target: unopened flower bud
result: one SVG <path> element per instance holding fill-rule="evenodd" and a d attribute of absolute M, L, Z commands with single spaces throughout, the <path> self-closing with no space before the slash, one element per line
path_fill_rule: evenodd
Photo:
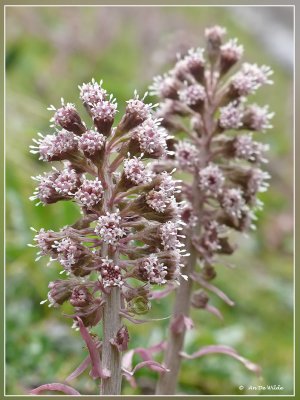
<path fill-rule="evenodd" d="M 203 290 L 201 290 L 196 292 L 192 295 L 191 304 L 196 308 L 198 308 L 205 309 L 209 301 L 209 297 L 205 291 Z"/>
<path fill-rule="evenodd" d="M 220 52 L 220 48 L 222 43 L 222 39 L 223 37 L 226 33 L 226 29 L 222 27 L 218 26 L 213 26 L 213 27 L 205 29 L 206 45 L 206 51 L 209 61 L 213 64 L 216 62 L 219 56 Z"/>

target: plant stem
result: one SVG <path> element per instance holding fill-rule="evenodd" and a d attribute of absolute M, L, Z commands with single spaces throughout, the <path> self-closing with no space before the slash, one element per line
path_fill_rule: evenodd
<path fill-rule="evenodd" d="M 117 332 L 121 327 L 121 323 L 120 310 L 121 306 L 120 301 L 120 290 L 118 286 L 111 289 L 110 294 L 103 294 L 103 298 L 106 302 L 104 307 L 103 318 L 103 335 L 102 358 L 102 363 L 103 367 L 108 369 L 112 372 L 110 378 L 102 380 L 101 387 L 101 395 L 119 395 L 121 391 L 121 383 L 122 379 L 121 370 L 121 354 L 116 347 L 111 344 L 110 340 L 115 337 Z"/>
<path fill-rule="evenodd" d="M 156 390 L 156 395 L 171 395 L 175 394 L 180 366 L 181 362 L 181 358 L 179 354 L 183 347 L 185 335 L 185 329 L 178 333 L 173 332 L 172 327 L 171 329 L 172 323 L 171 321 L 168 334 L 168 344 L 165 353 L 164 364 L 169 371 L 160 375 Z M 185 316 L 189 315 L 191 292 L 192 294 L 192 285 L 193 283 L 191 279 L 185 280 L 181 277 L 179 289 L 177 289 L 175 302 L 173 310 L 173 316 L 172 321 L 181 314 Z M 188 264 L 184 272 L 188 275 L 193 269 L 196 258 L 196 251 L 191 249 L 191 253 Z"/>
<path fill-rule="evenodd" d="M 103 334 L 102 357 L 102 362 L 103 368 L 109 369 L 111 376 L 106 379 L 102 379 L 100 391 L 100 395 L 120 395 L 122 379 L 121 368 L 122 355 L 116 347 L 109 341 L 114 338 L 121 327 L 121 318 L 120 314 L 121 304 L 121 293 L 119 287 L 112 287 L 108 293 L 103 293 L 104 306 L 103 313 Z M 113 192 L 114 190 L 111 173 L 108 167 L 108 157 L 106 156 L 103 165 L 102 175 L 107 186 L 107 190 L 105 191 L 103 209 L 106 211 L 113 211 L 113 206 L 111 201 Z M 112 260 L 117 264 L 119 255 L 115 249 L 113 254 L 109 254 L 111 251 L 106 244 L 103 244 L 102 251 L 102 257 L 111 256 Z M 116 158 L 121 159 L 120 155 Z"/>
<path fill-rule="evenodd" d="M 193 282 L 190 278 L 187 281 L 181 277 L 179 286 L 176 292 L 176 296 L 172 314 L 173 316 L 169 326 L 167 347 L 165 353 L 164 364 L 169 371 L 160 375 L 156 389 L 156 395 L 171 395 L 175 394 L 181 362 L 181 357 L 179 354 L 183 347 L 186 330 L 185 328 L 180 332 L 174 332 L 172 328 L 172 322 L 174 322 L 178 316 L 183 315 L 189 317 L 191 296 L 192 292 Z M 197 259 L 197 252 L 192 243 L 192 235 L 188 235 L 186 242 L 186 246 L 187 250 L 190 254 L 188 261 L 184 269 L 184 274 L 190 277 L 191 274 L 194 269 Z M 194 227 L 194 231 L 199 231 L 202 216 L 203 204 L 198 188 L 198 181 L 195 177 L 193 185 L 194 202 L 194 210 L 198 210 L 198 222 L 196 227 Z"/>

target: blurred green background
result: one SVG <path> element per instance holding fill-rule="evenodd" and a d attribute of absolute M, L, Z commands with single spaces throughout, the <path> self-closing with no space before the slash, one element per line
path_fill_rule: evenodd
<path fill-rule="evenodd" d="M 28 199 L 35 186 L 30 177 L 50 168 L 29 153 L 28 147 L 38 131 L 48 134 L 50 113 L 45 108 L 50 104 L 59 105 L 61 97 L 79 105 L 77 85 L 88 81 L 93 77 L 97 80 L 103 79 L 105 88 L 117 97 L 121 116 L 126 100 L 131 97 L 135 88 L 141 93 L 145 91 L 153 76 L 166 70 L 174 60 L 176 52 L 182 52 L 193 46 L 202 46 L 204 27 L 214 24 L 227 26 L 228 37 L 238 37 L 245 47 L 247 61 L 271 65 L 274 70 L 274 85 L 260 90 L 254 100 L 260 104 L 268 104 L 276 113 L 273 130 L 262 136 L 262 140 L 271 144 L 270 161 L 267 167 L 272 176 L 270 191 L 261 197 L 265 204 L 265 208 L 259 219 L 256 232 L 236 238 L 241 248 L 227 261 L 235 265 L 234 269 L 227 269 L 221 261 L 217 267 L 218 275 L 215 281 L 237 304 L 233 309 L 212 296 L 211 303 L 219 307 L 224 315 L 224 324 L 198 309 L 192 312 L 197 327 L 187 334 L 185 351 L 193 352 L 203 345 L 217 343 L 233 346 L 244 356 L 261 365 L 263 372 L 259 380 L 236 361 L 225 356 L 209 356 L 197 360 L 184 362 L 180 377 L 179 394 L 259 394 L 237 388 L 241 385 L 282 385 L 283 391 L 260 391 L 261 394 L 293 394 L 293 158 L 292 111 L 293 107 L 291 62 L 286 51 L 291 45 L 288 38 L 292 37 L 292 14 L 286 9 L 203 7 L 127 7 L 94 7 L 90 8 L 58 7 L 7 7 L 6 12 L 6 194 L 7 198 L 6 277 L 6 394 L 26 394 L 29 389 L 47 382 L 61 382 L 84 359 L 85 351 L 79 334 L 70 329 L 71 321 L 62 317 L 61 310 L 54 310 L 38 304 L 46 297 L 48 281 L 58 278 L 58 266 L 46 267 L 47 259 L 35 262 L 35 250 L 27 247 L 33 236 L 30 227 L 58 230 L 61 226 L 71 223 L 79 213 L 72 203 L 63 203 L 48 207 L 36 207 Z M 165 337 L 167 321 L 138 326 L 129 324 L 131 339 L 130 347 L 145 346 L 157 343 Z M 152 394 L 157 374 L 143 368 L 137 373 L 138 389 L 133 389 L 124 381 L 123 394 Z M 96 385 L 86 373 L 72 383 L 83 394 L 97 393 Z M 171 313 L 171 297 L 153 306 L 149 318 L 165 317 Z M 271 29 L 274 21 L 281 29 Z M 278 45 L 282 48 L 282 53 L 278 55 Z"/>

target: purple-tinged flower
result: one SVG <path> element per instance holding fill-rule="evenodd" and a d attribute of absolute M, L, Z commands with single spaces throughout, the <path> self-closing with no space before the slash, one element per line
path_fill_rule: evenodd
<path fill-rule="evenodd" d="M 105 143 L 106 137 L 102 134 L 98 132 L 95 130 L 87 130 L 78 140 L 78 145 L 79 149 L 83 152 L 86 157 L 91 158 L 98 155 L 103 148 Z"/>
<path fill-rule="evenodd" d="M 227 32 L 226 28 L 217 25 L 209 28 L 207 28 L 205 30 L 205 37 L 207 40 L 216 41 L 221 41 L 223 37 Z"/>
<path fill-rule="evenodd" d="M 187 141 L 180 141 L 175 144 L 175 151 L 174 153 L 175 159 L 178 165 L 181 169 L 186 170 L 192 172 L 196 166 L 198 162 L 199 158 L 199 152 L 195 145 Z"/>
<path fill-rule="evenodd" d="M 274 115 L 274 112 L 269 112 L 269 106 L 267 105 L 263 107 L 260 107 L 254 103 L 246 108 L 243 118 L 243 123 L 245 127 L 252 130 L 257 131 L 265 132 L 267 129 L 271 129 L 273 127 L 270 122 Z"/>
<path fill-rule="evenodd" d="M 175 199 L 174 195 L 178 190 L 176 185 L 176 181 L 174 181 L 170 175 L 166 173 L 163 173 L 158 177 L 159 181 L 159 185 L 150 191 L 146 196 L 146 203 L 154 210 L 159 213 L 164 213 L 167 208 L 172 204 L 173 204 Z"/>
<path fill-rule="evenodd" d="M 167 268 L 164 264 L 160 262 L 158 256 L 155 254 L 150 254 L 149 256 L 145 258 L 139 263 L 138 272 L 141 278 L 142 279 L 152 284 L 157 284 L 161 285 L 166 283 L 166 276 L 168 273 Z"/>
<path fill-rule="evenodd" d="M 220 47 L 220 54 L 221 58 L 220 63 L 220 70 L 221 74 L 225 74 L 230 68 L 240 60 L 243 54 L 244 50 L 243 46 L 238 44 L 238 40 L 236 39 L 231 39 Z"/>
<path fill-rule="evenodd" d="M 180 208 L 180 217 L 182 221 L 186 224 L 188 228 L 192 228 L 196 226 L 198 219 L 196 215 L 195 216 L 195 211 L 192 206 L 192 205 L 189 201 L 185 201 L 184 205 Z"/>
<path fill-rule="evenodd" d="M 145 121 L 147 119 L 151 117 L 151 112 L 152 108 L 156 107 L 158 105 L 149 104 L 145 104 L 144 100 L 148 93 L 146 92 L 141 100 L 136 90 L 134 93 L 134 97 L 126 102 L 127 104 L 125 112 L 118 127 L 119 130 L 123 132 L 129 131 L 129 130 L 134 128 Z"/>
<path fill-rule="evenodd" d="M 146 198 L 146 202 L 151 208 L 159 213 L 163 213 L 167 207 L 170 203 L 170 197 L 163 191 L 157 191 L 153 189 L 147 194 Z"/>
<path fill-rule="evenodd" d="M 149 86 L 150 91 L 150 95 L 155 95 L 161 98 L 166 98 L 175 99 L 179 98 L 177 93 L 180 88 L 180 83 L 177 81 L 178 80 L 170 75 L 166 74 L 162 76 L 157 76 L 153 78 L 153 84 Z"/>
<path fill-rule="evenodd" d="M 193 49 L 189 49 L 188 54 L 181 59 L 178 60 L 172 72 L 177 78 L 183 81 L 186 79 L 188 74 L 190 74 L 199 82 L 203 82 L 204 73 L 204 69 L 205 61 L 203 55 L 204 49 L 200 48 L 195 49 L 191 48 Z"/>
<path fill-rule="evenodd" d="M 234 75 L 231 80 L 232 86 L 239 96 L 246 96 L 253 93 L 264 84 L 271 84 L 274 82 L 268 78 L 273 72 L 270 67 L 264 65 L 260 67 L 256 64 L 243 63 L 241 70 Z"/>
<path fill-rule="evenodd" d="M 73 196 L 78 187 L 80 183 L 80 179 L 79 176 L 74 169 L 69 169 L 67 168 L 61 171 L 60 171 L 57 177 L 54 182 L 54 187 L 57 192 L 65 196 Z"/>
<path fill-rule="evenodd" d="M 34 245 L 28 245 L 31 247 L 39 247 L 40 251 L 37 253 L 37 257 L 36 261 L 41 258 L 41 256 L 49 255 L 52 257 L 54 256 L 53 245 L 55 241 L 59 237 L 57 233 L 51 230 L 45 231 L 44 227 L 38 231 L 38 232 L 33 228 L 31 229 L 36 232 L 37 232 L 35 236 L 33 240 L 37 243 Z"/>
<path fill-rule="evenodd" d="M 216 197 L 222 192 L 225 179 L 225 178 L 221 170 L 218 166 L 211 163 L 206 167 L 200 170 L 199 175 L 200 179 L 199 184 L 200 188 L 208 195 L 215 197 Z"/>
<path fill-rule="evenodd" d="M 235 101 L 230 103 L 226 106 L 220 108 L 219 126 L 223 129 L 238 129 L 242 127 L 243 111 L 243 110 L 240 104 Z"/>
<path fill-rule="evenodd" d="M 245 200 L 244 200 L 242 191 L 238 188 L 230 188 L 225 190 L 224 190 L 222 194 L 221 204 L 226 213 L 235 218 L 240 218 L 242 215 L 242 211 L 244 211 L 246 206 Z"/>
<path fill-rule="evenodd" d="M 84 179 L 83 182 L 78 190 L 75 194 L 74 197 L 79 203 L 85 207 L 90 208 L 91 208 L 99 204 L 102 199 L 103 193 L 103 188 L 101 183 L 97 177 L 93 180 L 90 180 Z"/>
<path fill-rule="evenodd" d="M 194 84 L 192 85 L 185 85 L 185 87 L 178 92 L 179 98 L 180 101 L 184 103 L 190 107 L 194 109 L 202 105 L 206 97 L 206 93 L 204 88 L 202 85 L 198 84 Z"/>
<path fill-rule="evenodd" d="M 114 245 L 118 244 L 119 240 L 126 235 L 126 230 L 122 226 L 122 219 L 119 210 L 115 211 L 117 212 L 111 213 L 107 212 L 106 214 L 98 218 L 97 224 L 95 228 L 95 233 L 100 236 L 104 243 L 108 243 L 109 244 Z"/>
<path fill-rule="evenodd" d="M 78 144 L 74 134 L 70 132 L 63 129 L 55 134 L 51 134 L 44 136 L 40 133 L 37 134 L 41 137 L 38 140 L 34 139 L 33 140 L 36 144 L 36 146 L 30 146 L 32 154 L 40 153 L 40 160 L 47 161 L 59 161 L 68 159 L 78 152 Z"/>
<path fill-rule="evenodd" d="M 182 229 L 181 227 L 180 229 L 178 222 L 170 221 L 169 221 L 164 224 L 160 226 L 160 234 L 162 243 L 164 250 L 172 250 L 185 246 L 180 242 L 179 237 L 183 238 L 185 237 L 181 235 L 179 236 L 177 231 Z"/>
<path fill-rule="evenodd" d="M 48 286 L 49 290 L 48 295 L 49 307 L 54 306 L 52 307 L 57 307 L 61 305 L 66 301 L 70 299 L 75 282 L 72 280 L 55 280 L 57 281 L 50 282 Z M 42 305 L 45 301 L 45 300 L 41 302 Z"/>
<path fill-rule="evenodd" d="M 203 226 L 203 232 L 200 240 L 201 246 L 203 250 L 205 256 L 212 256 L 214 252 L 218 252 L 221 248 L 220 239 L 224 231 L 225 227 L 221 225 L 216 221 L 206 221 Z"/>
<path fill-rule="evenodd" d="M 234 183 L 240 186 L 244 193 L 246 201 L 249 198 L 252 202 L 255 196 L 260 192 L 265 192 L 270 184 L 266 181 L 271 178 L 269 173 L 258 168 L 237 168 L 229 170 L 228 174 L 228 178 Z"/>
<path fill-rule="evenodd" d="M 74 104 L 70 103 L 65 104 L 63 98 L 61 98 L 62 107 L 56 110 L 52 104 L 47 110 L 55 111 L 54 117 L 50 119 L 50 122 L 54 122 L 54 124 L 60 126 L 68 131 L 72 132 L 77 135 L 81 135 L 86 129 L 86 128 L 82 121 Z"/>
<path fill-rule="evenodd" d="M 206 46 L 206 51 L 207 57 L 211 64 L 215 64 L 218 59 L 220 54 L 220 45 L 221 47 L 223 37 L 226 33 L 226 29 L 222 27 L 218 26 L 213 26 L 215 27 L 208 28 L 205 30 Z"/>
<path fill-rule="evenodd" d="M 106 99 L 107 94 L 106 90 L 102 88 L 102 82 L 101 80 L 99 84 L 93 78 L 91 82 L 87 83 L 83 83 L 82 86 L 78 86 L 78 87 L 80 91 L 80 98 L 85 104 L 92 105 L 102 101 Z"/>
<path fill-rule="evenodd" d="M 111 94 L 109 100 L 104 100 L 94 104 L 90 107 L 90 111 L 93 118 L 95 124 L 99 132 L 100 132 L 107 136 L 110 132 L 111 127 L 114 121 L 115 116 L 117 112 L 117 107 L 116 98 L 115 100 Z"/>
<path fill-rule="evenodd" d="M 85 252 L 85 248 L 80 243 L 69 237 L 64 238 L 55 242 L 53 246 L 57 254 L 57 258 L 66 271 L 71 272 L 73 265 L 78 263 Z"/>
<path fill-rule="evenodd" d="M 134 184 L 137 185 L 150 183 L 154 177 L 154 173 L 141 161 L 141 157 L 137 158 L 138 157 L 132 157 L 134 158 L 129 158 L 124 160 L 124 171 L 126 178 Z"/>
<path fill-rule="evenodd" d="M 269 186 L 269 183 L 267 182 L 271 177 L 269 173 L 258 168 L 257 168 L 250 170 L 250 178 L 248 182 L 248 191 L 254 195 L 259 192 L 266 192 Z"/>
<path fill-rule="evenodd" d="M 164 128 L 160 126 L 160 120 L 156 119 L 149 118 L 140 125 L 136 127 L 132 134 L 132 139 L 135 139 L 139 142 L 140 150 L 148 155 L 158 156 L 162 156 L 166 153 L 167 145 L 166 141 L 168 137 L 168 133 Z"/>
<path fill-rule="evenodd" d="M 74 307 L 78 307 L 83 308 L 81 307 L 86 307 L 92 303 L 93 301 L 93 297 L 86 287 L 84 285 L 80 285 L 73 288 L 70 298 L 70 304 Z"/>
<path fill-rule="evenodd" d="M 102 279 L 102 280 L 104 287 L 122 286 L 124 282 L 123 283 L 123 278 L 122 276 L 120 267 L 119 267 L 113 263 L 113 261 L 107 258 L 103 259 L 101 259 L 101 263 L 99 268 Z"/>
<path fill-rule="evenodd" d="M 55 170 L 54 168 L 54 172 L 47 173 L 31 178 L 40 183 L 29 200 L 34 200 L 38 199 L 42 204 L 51 204 L 56 202 L 60 200 L 68 199 L 73 196 L 78 187 L 80 183 L 80 179 L 74 170 L 70 169 L 66 169 L 62 171 Z"/>
<path fill-rule="evenodd" d="M 267 159 L 264 157 L 264 153 L 269 150 L 269 145 L 260 142 L 254 141 L 253 142 L 252 135 L 248 134 L 244 134 L 246 135 L 237 136 L 234 141 L 235 157 L 246 160 L 250 162 L 257 162 L 266 163 Z"/>
<path fill-rule="evenodd" d="M 203 290 L 201 290 L 194 293 L 191 300 L 191 304 L 196 308 L 205 309 L 209 301 L 209 297 L 205 291 Z"/>

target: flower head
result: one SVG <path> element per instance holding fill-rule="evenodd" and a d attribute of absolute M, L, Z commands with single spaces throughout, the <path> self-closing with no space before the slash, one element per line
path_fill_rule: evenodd
<path fill-rule="evenodd" d="M 259 67 L 255 64 L 244 63 L 240 71 L 235 74 L 232 78 L 231 82 L 233 87 L 237 92 L 239 96 L 246 96 L 253 93 L 264 84 L 271 84 L 274 82 L 268 78 L 273 74 L 273 72 L 270 67 L 264 65 Z"/>
<path fill-rule="evenodd" d="M 155 284 L 165 284 L 166 282 L 167 268 L 163 263 L 159 262 L 159 260 L 156 254 L 150 254 L 149 256 L 142 260 L 141 261 L 139 265 L 139 272 L 141 276 L 141 278 L 150 283 Z"/>
<path fill-rule="evenodd" d="M 152 171 L 141 161 L 141 158 L 133 157 L 134 158 L 129 158 L 125 160 L 124 161 L 124 172 L 125 174 L 127 179 L 136 185 L 145 184 L 150 183 L 154 175 Z"/>
<path fill-rule="evenodd" d="M 226 213 L 234 217 L 240 218 L 242 214 L 242 211 L 245 210 L 246 204 L 241 190 L 237 188 L 230 188 L 223 191 L 221 204 L 224 209 Z"/>
<path fill-rule="evenodd" d="M 180 247 L 184 246 L 180 241 L 178 238 L 178 230 L 182 228 L 180 228 L 178 223 L 174 221 L 169 221 L 164 224 L 160 226 L 160 231 L 161 239 L 164 250 L 173 250 Z"/>
<path fill-rule="evenodd" d="M 243 116 L 243 112 L 242 108 L 239 104 L 235 102 L 230 102 L 227 106 L 223 107 L 220 108 L 220 112 L 219 125 L 224 129 L 238 129 L 243 125 L 242 120 Z"/>
<path fill-rule="evenodd" d="M 189 171 L 193 171 L 195 167 L 197 164 L 199 156 L 199 152 L 196 146 L 193 144 L 187 141 L 179 141 L 179 142 L 175 144 L 175 159 L 181 169 Z"/>
<path fill-rule="evenodd" d="M 273 117 L 274 116 L 274 112 L 269 112 L 269 106 L 267 105 L 263 107 L 260 107 L 254 103 L 246 108 L 243 119 L 244 126 L 251 130 L 264 132 L 268 129 L 272 128 L 270 121 Z"/>
<path fill-rule="evenodd" d="M 81 135 L 86 129 L 84 123 L 82 122 L 74 104 L 70 103 L 65 104 L 63 98 L 61 98 L 62 107 L 56 110 L 52 104 L 47 110 L 55 111 L 53 118 L 49 120 L 55 124 L 51 126 L 59 125 L 68 131 L 72 132 L 77 135 Z"/>
<path fill-rule="evenodd" d="M 106 214 L 98 218 L 97 224 L 95 228 L 95 233 L 99 235 L 102 238 L 103 242 L 113 245 L 116 245 L 122 237 L 126 236 L 126 230 L 122 226 L 122 219 L 119 211 L 115 211 L 117 212 L 111 213 L 107 212 Z"/>
<path fill-rule="evenodd" d="M 168 136 L 167 132 L 164 128 L 160 126 L 160 120 L 156 119 L 150 119 L 152 118 L 146 120 L 134 130 L 132 134 L 132 138 L 137 140 L 139 144 L 141 151 L 147 154 L 157 154 L 161 156 L 166 153 L 167 145 L 166 140 Z"/>
<path fill-rule="evenodd" d="M 265 163 L 268 160 L 264 157 L 264 153 L 269 150 L 269 145 L 261 143 L 262 142 L 253 141 L 251 134 L 244 134 L 246 135 L 237 136 L 234 142 L 235 154 L 236 158 L 244 159 L 250 162 L 261 162 Z"/>
<path fill-rule="evenodd" d="M 87 83 L 83 83 L 82 86 L 77 86 L 80 90 L 80 98 L 83 102 L 84 103 L 91 105 L 95 104 L 106 99 L 107 94 L 106 90 L 102 88 L 102 82 L 101 80 L 99 84 L 93 78 L 91 82 Z"/>
<path fill-rule="evenodd" d="M 180 87 L 180 85 L 176 78 L 166 74 L 162 76 L 157 76 L 153 78 L 153 84 L 149 87 L 150 91 L 150 95 L 155 95 L 160 97 L 161 98 L 166 98 L 175 99 L 178 97 L 177 92 Z"/>
<path fill-rule="evenodd" d="M 98 178 L 93 179 L 95 180 L 89 180 L 85 179 L 78 190 L 75 194 L 74 196 L 77 201 L 84 206 L 88 208 L 90 208 L 96 205 L 102 200 L 103 192 L 103 188 L 101 183 L 98 179 Z"/>
<path fill-rule="evenodd" d="M 87 130 L 78 140 L 78 146 L 80 150 L 84 153 L 86 157 L 90 157 L 95 155 L 100 152 L 100 151 L 104 146 L 104 142 L 105 144 L 106 137 L 100 133 L 94 130 Z"/>
<path fill-rule="evenodd" d="M 199 184 L 201 189 L 206 193 L 211 196 L 215 197 L 221 193 L 222 191 L 225 178 L 221 170 L 217 165 L 211 164 L 206 167 L 200 170 L 199 174 L 200 180 Z"/>
<path fill-rule="evenodd" d="M 116 265 L 114 265 L 113 261 L 107 258 L 103 259 L 101 259 L 100 267 L 99 268 L 104 286 L 104 287 L 121 286 L 123 285 L 123 280 L 121 272 L 121 269 Z"/>
<path fill-rule="evenodd" d="M 45 136 L 45 137 L 41 134 L 39 134 L 40 138 L 37 140 L 33 140 L 36 144 L 36 146 L 31 146 L 31 153 L 40 153 L 40 159 L 44 161 L 58 161 L 68 159 L 77 152 L 78 146 L 77 141 L 75 138 L 74 134 L 70 132 L 63 129 L 55 134 L 50 134 Z"/>
<path fill-rule="evenodd" d="M 206 97 L 206 93 L 204 88 L 202 85 L 198 84 L 194 84 L 192 85 L 186 86 L 178 92 L 180 101 L 181 101 L 186 104 L 190 107 L 197 106 L 201 104 L 202 104 Z"/>

